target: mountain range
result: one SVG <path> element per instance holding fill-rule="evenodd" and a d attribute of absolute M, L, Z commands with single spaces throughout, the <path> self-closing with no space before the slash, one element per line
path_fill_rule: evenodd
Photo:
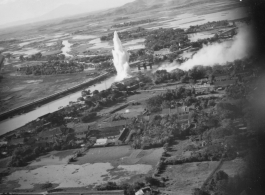
<path fill-rule="evenodd" d="M 136 0 L 126 4 L 122 6 L 116 7 L 112 5 L 114 8 L 106 9 L 101 11 L 101 15 L 111 16 L 116 15 L 129 14 L 149 10 L 158 8 L 169 7 L 174 7 L 191 6 L 195 4 L 217 1 L 217 2 L 232 1 L 236 0 Z M 106 0 L 97 0 L 97 4 L 91 4 L 92 0 L 87 0 L 76 5 L 70 4 L 66 4 L 62 5 L 43 15 L 29 20 L 23 20 L 11 23 L 0 27 L 1 28 L 23 24 L 29 23 L 33 23 L 43 21 L 52 20 L 54 19 L 72 17 L 76 15 L 80 15 L 89 14 L 93 10 L 98 9 L 102 8 L 101 4 L 105 3 L 106 5 Z M 93 5 L 93 9 L 92 9 L 91 5 Z"/>
<path fill-rule="evenodd" d="M 219 0 L 135 0 L 134 2 L 128 3 L 123 6 L 113 9 L 108 11 L 109 14 L 119 14 L 117 13 L 128 14 L 133 13 L 141 11 L 153 9 L 167 7 L 179 7 L 191 5 L 199 3 L 201 4 L 201 3 L 217 1 Z M 226 1 L 228 0 L 224 0 L 222 1 Z"/>

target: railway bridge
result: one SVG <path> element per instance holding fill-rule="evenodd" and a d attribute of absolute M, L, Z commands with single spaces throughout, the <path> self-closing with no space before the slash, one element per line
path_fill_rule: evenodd
<path fill-rule="evenodd" d="M 235 28 L 232 28 L 223 32 L 217 34 L 217 35 L 219 38 L 226 37 L 230 37 L 234 36 L 237 32 L 238 27 L 233 27 Z"/>
<path fill-rule="evenodd" d="M 134 62 L 133 62 L 129 64 L 131 68 L 132 67 L 138 67 L 138 70 L 142 70 L 140 69 L 143 68 L 146 70 L 149 65 L 150 69 L 152 69 L 153 63 L 152 62 L 144 61 L 136 61 Z"/>

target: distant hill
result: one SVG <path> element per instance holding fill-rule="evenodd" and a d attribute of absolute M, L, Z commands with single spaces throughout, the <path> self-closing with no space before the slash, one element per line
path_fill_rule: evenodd
<path fill-rule="evenodd" d="M 91 18 L 91 13 L 96 17 L 100 16 L 101 17 L 116 16 L 129 14 L 141 12 L 154 9 L 163 8 L 175 8 L 187 6 L 193 6 L 197 4 L 201 4 L 209 2 L 224 2 L 231 1 L 235 2 L 235 0 L 136 0 L 132 2 L 119 7 L 114 7 L 117 5 L 115 4 L 112 5 L 113 8 L 107 8 L 107 3 L 105 7 L 100 5 L 104 4 L 105 0 L 97 0 L 98 4 L 91 7 L 91 0 L 87 0 L 78 5 L 66 4 L 62 5 L 45 14 L 38 17 L 27 19 L 23 19 L 22 17 L 20 21 L 10 22 L 4 25 L 0 25 L 0 30 L 8 27 L 21 25 L 26 24 L 33 24 L 46 21 L 52 20 L 67 19 L 80 18 L 80 15 L 85 16 L 87 13 Z M 98 9 L 97 13 L 92 13 L 92 9 Z M 16 0 L 16 4 L 21 1 Z M 30 0 L 34 2 L 34 0 Z M 5 9 L 0 7 L 1 9 Z"/>
<path fill-rule="evenodd" d="M 111 15 L 124 14 L 128 14 L 142 11 L 159 8 L 168 7 L 179 7 L 191 5 L 196 3 L 200 3 L 200 4 L 208 2 L 213 2 L 218 1 L 216 2 L 225 1 L 233 1 L 231 0 L 135 0 L 134 2 L 128 3 L 122 6 L 108 11 L 107 14 Z"/>

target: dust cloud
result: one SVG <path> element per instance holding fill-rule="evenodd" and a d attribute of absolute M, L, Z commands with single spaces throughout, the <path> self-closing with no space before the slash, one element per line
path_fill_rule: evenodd
<path fill-rule="evenodd" d="M 248 25 L 246 25 L 239 27 L 238 32 L 238 33 L 232 41 L 228 41 L 220 43 L 216 43 L 209 45 L 204 45 L 202 49 L 197 52 L 192 58 L 182 64 L 179 68 L 183 70 L 188 70 L 193 68 L 194 66 L 199 65 L 208 66 L 212 66 L 216 64 L 220 64 L 221 65 L 226 63 L 227 62 L 231 62 L 238 59 L 242 59 L 248 57 L 249 57 L 255 53 L 255 47 L 256 43 L 254 34 L 252 26 Z"/>
<path fill-rule="evenodd" d="M 163 69 L 169 72 L 177 68 L 184 70 L 188 70 L 193 68 L 195 66 L 199 65 L 208 66 L 212 66 L 218 64 L 222 65 L 228 62 L 233 62 L 234 60 L 241 59 L 252 56 L 255 52 L 256 48 L 256 43 L 254 31 L 252 26 L 246 24 L 239 27 L 237 35 L 235 36 L 233 40 L 226 41 L 221 43 L 216 43 L 205 45 L 190 59 L 184 63 L 180 64 L 176 62 L 170 63 L 166 63 L 160 66 L 157 70 L 161 70 Z"/>

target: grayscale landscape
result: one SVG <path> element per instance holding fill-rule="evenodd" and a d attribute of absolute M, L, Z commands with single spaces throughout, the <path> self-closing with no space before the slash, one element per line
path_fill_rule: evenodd
<path fill-rule="evenodd" d="M 85 2 L 72 6 L 66 5 L 58 8 L 41 17 L 7 23 L 0 26 L 0 193 L 27 194 L 109 194 L 142 195 L 146 194 L 210 195 L 243 194 L 251 184 L 250 170 L 248 157 L 261 141 L 257 141 L 258 124 L 263 123 L 261 103 L 263 95 L 255 89 L 263 88 L 263 81 L 255 54 L 256 44 L 249 7 L 244 1 L 226 0 L 137 0 L 117 6 L 107 0 L 104 9 L 94 10 L 88 7 L 86 12 Z M 260 122 L 254 123 L 254 119 Z"/>

